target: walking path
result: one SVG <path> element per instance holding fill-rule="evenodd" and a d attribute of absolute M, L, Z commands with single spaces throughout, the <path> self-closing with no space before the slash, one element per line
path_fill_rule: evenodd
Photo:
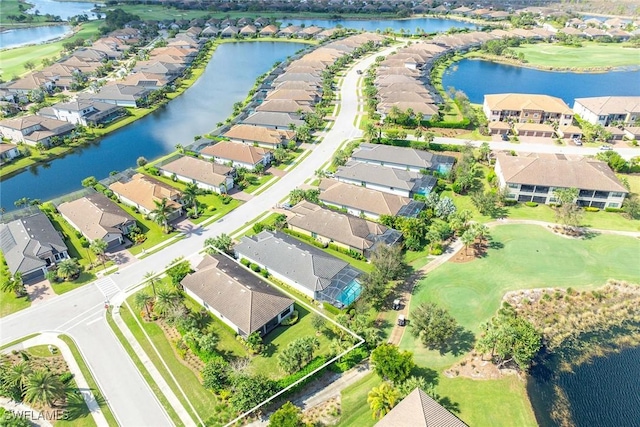
<path fill-rule="evenodd" d="M 66 362 L 70 372 L 72 373 L 77 386 L 80 391 L 87 406 L 95 422 L 98 427 L 108 427 L 109 425 L 100 408 L 75 358 L 68 345 L 63 341 L 54 333 L 43 333 L 34 337 L 3 350 L 5 352 L 10 352 L 14 350 L 24 350 L 30 347 L 42 345 L 53 345 L 59 349 Z M 34 411 L 25 405 L 13 403 L 16 405 L 16 411 Z M 30 419 L 30 421 L 43 426 L 50 426 L 51 424 L 45 421 L 43 424 Z M 3 404 L 2 404 L 4 408 L 11 409 Z"/>

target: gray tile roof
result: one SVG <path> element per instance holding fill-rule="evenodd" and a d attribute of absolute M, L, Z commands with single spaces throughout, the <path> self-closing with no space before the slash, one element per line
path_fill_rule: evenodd
<path fill-rule="evenodd" d="M 304 125 L 306 123 L 296 115 L 283 112 L 272 112 L 260 111 L 252 114 L 242 121 L 241 123 L 259 126 L 275 126 L 279 128 L 288 128 L 289 124 L 293 124 L 297 127 Z"/>
<path fill-rule="evenodd" d="M 354 161 L 350 161 L 344 166 L 339 167 L 333 176 L 339 180 L 345 180 L 356 181 L 379 185 L 387 187 L 400 189 L 412 192 L 418 192 L 422 188 L 432 189 L 438 181 L 435 177 L 428 175 L 422 175 L 417 172 L 413 172 L 377 165 L 358 162 Z"/>
<path fill-rule="evenodd" d="M 399 403 L 376 424 L 375 427 L 467 427 L 466 424 L 442 406 L 422 390 L 417 388 L 407 396 Z"/>
<path fill-rule="evenodd" d="M 11 274 L 17 272 L 26 273 L 46 266 L 46 262 L 40 257 L 49 253 L 62 253 L 67 251 L 67 247 L 57 230 L 53 226 L 44 213 L 37 213 L 30 216 L 4 224 L 0 224 L 0 245 Z"/>
<path fill-rule="evenodd" d="M 326 253 L 317 248 L 313 247 L 285 234 L 265 231 L 251 237 L 245 237 L 234 247 L 236 254 L 240 257 L 247 257 L 267 267 L 269 271 L 277 272 L 304 287 L 314 292 L 323 290 L 331 285 L 332 279 L 345 269 L 352 269 L 348 263 Z"/>
<path fill-rule="evenodd" d="M 259 330 L 268 322 L 290 306 L 294 301 L 284 296 L 234 261 L 223 255 L 217 254 L 212 256 L 207 255 L 197 268 L 196 272 L 186 276 L 181 283 L 184 287 L 195 294 L 209 306 L 229 320 L 248 335 Z"/>
<path fill-rule="evenodd" d="M 455 160 L 452 156 L 437 155 L 430 152 L 416 149 L 376 144 L 362 143 L 359 147 L 352 155 L 353 160 L 368 160 L 392 163 L 425 169 L 434 170 L 441 164 L 453 165 Z"/>

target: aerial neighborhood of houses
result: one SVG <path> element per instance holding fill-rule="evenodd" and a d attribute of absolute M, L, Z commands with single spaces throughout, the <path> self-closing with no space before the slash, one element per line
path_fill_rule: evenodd
<path fill-rule="evenodd" d="M 194 380 L 185 380 L 169 366 L 151 369 L 143 379 L 124 351 L 112 363 L 128 362 L 123 382 L 158 407 L 180 405 L 175 414 L 154 409 L 161 422 L 190 425 L 194 414 L 203 425 L 235 425 L 279 412 L 287 400 L 310 398 L 300 392 L 313 376 L 349 370 L 362 361 L 381 378 L 367 398 L 378 426 L 467 426 L 468 407 L 462 413 L 413 377 L 394 381 L 392 371 L 381 373 L 380 349 L 410 357 L 398 347 L 409 334 L 431 352 L 454 334 L 434 344 L 425 342 L 425 326 L 412 318 L 411 294 L 425 292 L 420 280 L 447 261 L 470 262 L 489 253 L 489 228 L 508 222 L 512 212 L 523 214 L 512 222 L 531 222 L 571 239 L 588 229 L 579 219 L 582 213 L 621 218 L 613 234 L 638 220 L 637 190 L 612 162 L 631 159 L 640 136 L 640 96 L 575 97 L 571 106 L 559 97 L 536 93 L 486 93 L 478 105 L 444 88 L 435 76 L 448 60 L 491 43 L 511 40 L 551 43 L 568 36 L 590 41 L 639 37 L 638 24 L 618 19 L 567 19 L 563 29 L 544 23 L 553 10 L 533 7 L 515 11 L 447 3 L 413 2 L 409 12 L 477 20 L 491 26 L 428 34 L 359 31 L 315 25 L 282 25 L 271 18 L 219 18 L 155 22 L 161 35 L 147 38 L 138 25 L 127 25 L 74 49 L 40 69 L 0 85 L 0 162 L 6 180 L 32 164 L 4 173 L 38 152 L 46 162 L 55 162 L 56 150 L 72 151 L 151 112 L 180 94 L 197 79 L 218 45 L 232 41 L 291 39 L 310 44 L 262 74 L 245 100 L 235 104 L 233 114 L 203 135 L 186 135 L 156 160 L 138 156 L 137 164 L 105 176 L 87 176 L 74 192 L 48 200 L 1 200 L 24 209 L 0 213 L 0 243 L 3 286 L 33 305 L 40 304 L 34 289 L 60 290 L 87 327 L 107 317 L 135 341 L 128 322 L 156 335 L 131 350 L 140 366 L 154 366 L 143 347 L 165 347 Z M 123 404 L 108 378 L 103 389 L 113 413 Z M 196 408 L 181 407 L 193 397 L 191 388 L 208 392 Z M 508 22 L 520 13 L 537 18 L 524 29 Z M 69 307 L 53 300 L 40 306 L 58 316 Z M 325 398 L 326 416 L 339 426 L 340 414 Z M 73 287 L 95 282 L 84 303 Z M 383 12 L 392 6 L 375 0 L 362 7 Z M 20 323 L 9 315 L 0 326 L 17 331 Z M 375 408 L 386 386 L 393 402 Z M 89 352 L 86 357 L 98 377 L 102 369 Z M 490 359 L 473 359 L 503 367 L 492 350 Z M 217 412 L 206 423 L 200 406 Z M 144 388 L 148 376 L 159 386 Z M 286 389 L 273 403 L 272 395 Z M 126 149 L 136 152 L 135 140 Z M 356 381 L 365 374 L 352 372 Z"/>

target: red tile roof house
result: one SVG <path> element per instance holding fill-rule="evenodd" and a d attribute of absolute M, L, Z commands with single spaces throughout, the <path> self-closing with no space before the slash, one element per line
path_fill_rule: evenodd
<path fill-rule="evenodd" d="M 98 239 L 102 239 L 108 244 L 108 248 L 116 247 L 124 242 L 124 236 L 130 232 L 136 225 L 136 220 L 128 213 L 122 209 L 115 203 L 102 194 L 97 193 L 72 201 L 62 203 L 56 207 L 66 221 L 75 229 L 81 232 L 84 237 L 91 241 Z"/>
<path fill-rule="evenodd" d="M 39 143 L 49 146 L 51 142 L 51 137 L 61 137 L 72 132 L 75 127 L 73 124 L 55 119 L 37 116 L 24 116 L 19 118 L 7 119 L 0 121 L 0 135 L 16 142 L 22 142 L 28 145 L 34 146 Z"/>
<path fill-rule="evenodd" d="M 233 188 L 234 183 L 233 176 L 234 172 L 233 168 L 217 163 L 188 156 L 184 156 L 158 167 L 162 174 L 168 177 L 176 177 L 179 181 L 196 184 L 198 188 L 215 192 L 221 194 L 225 194 Z"/>
<path fill-rule="evenodd" d="M 230 327 L 237 333 L 244 338 L 255 332 L 263 336 L 277 327 L 282 321 L 290 316 L 294 310 L 294 301 L 286 297 L 236 262 L 223 255 L 206 255 L 197 267 L 195 272 L 188 275 L 181 282 L 185 292 L 187 294 Z"/>
<path fill-rule="evenodd" d="M 275 149 L 285 145 L 294 138 L 295 132 L 288 130 L 277 130 L 264 127 L 240 124 L 234 126 L 222 136 L 230 139 L 231 141 L 260 146 L 266 148 Z"/>
<path fill-rule="evenodd" d="M 172 211 L 168 216 L 168 220 L 172 220 L 181 216 L 183 212 L 183 207 L 180 201 L 182 194 L 177 189 L 157 180 L 142 174 L 136 174 L 129 179 L 115 182 L 108 186 L 119 198 L 122 202 L 139 210 L 143 213 L 147 215 L 156 209 L 155 201 L 160 202 L 164 199 L 167 199 L 167 204 Z"/>
<path fill-rule="evenodd" d="M 270 164 L 273 158 L 273 152 L 268 149 L 240 143 L 227 141 L 221 141 L 217 143 L 206 147 L 199 152 L 204 159 L 213 159 L 216 163 L 223 164 L 231 163 L 232 167 L 242 167 L 253 171 L 257 165 L 261 163 L 266 167 Z"/>

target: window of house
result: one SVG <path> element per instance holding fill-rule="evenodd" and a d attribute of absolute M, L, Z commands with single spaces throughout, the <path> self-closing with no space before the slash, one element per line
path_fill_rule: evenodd
<path fill-rule="evenodd" d="M 509 183 L 508 186 L 509 188 L 513 188 L 515 189 L 519 187 L 519 184 L 511 183 Z"/>
<path fill-rule="evenodd" d="M 623 197 L 623 193 L 618 192 L 614 192 L 609 195 L 612 197 L 617 197 L 615 198 Z"/>
<path fill-rule="evenodd" d="M 608 207 L 614 208 L 618 208 L 620 205 L 619 203 L 609 203 Z"/>

